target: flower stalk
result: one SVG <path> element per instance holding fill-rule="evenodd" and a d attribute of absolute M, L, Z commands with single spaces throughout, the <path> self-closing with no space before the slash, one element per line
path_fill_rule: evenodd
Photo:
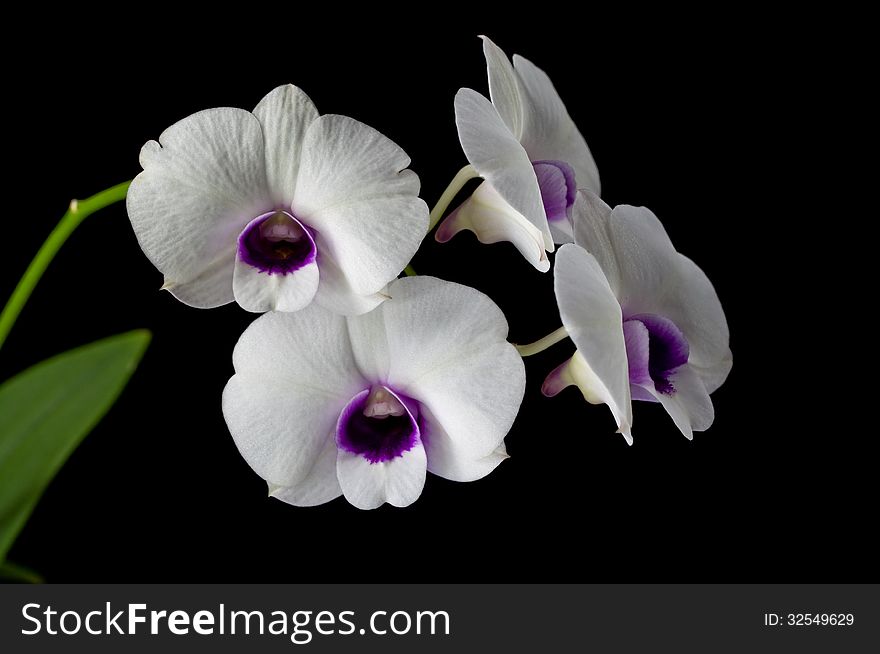
<path fill-rule="evenodd" d="M 563 325 L 550 334 L 532 343 L 521 345 L 515 344 L 516 349 L 522 357 L 532 356 L 541 352 L 549 348 L 559 342 L 570 336 Z"/>
<path fill-rule="evenodd" d="M 428 230 L 429 232 L 435 227 L 442 217 L 449 205 L 458 194 L 466 183 L 472 179 L 480 176 L 472 165 L 468 164 L 459 171 L 447 187 L 430 213 L 430 217 Z"/>
<path fill-rule="evenodd" d="M 0 348 L 5 341 L 17 318 L 46 269 L 64 243 L 82 221 L 93 213 L 110 205 L 125 199 L 130 181 L 126 181 L 98 193 L 84 200 L 72 200 L 68 209 L 34 257 L 9 299 L 0 316 Z"/>

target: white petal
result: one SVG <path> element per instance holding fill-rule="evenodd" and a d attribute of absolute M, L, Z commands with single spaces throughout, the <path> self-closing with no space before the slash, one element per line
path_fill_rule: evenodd
<path fill-rule="evenodd" d="M 325 115 L 314 121 L 306 134 L 293 208 L 295 216 L 316 230 L 320 253 L 330 256 L 355 294 L 369 296 L 376 294 L 408 264 L 427 232 L 429 208 L 418 196 L 419 180 L 415 173 L 406 169 L 411 160 L 400 147 L 377 131 L 353 119 L 335 115 Z M 335 289 L 338 296 L 342 284 Z"/>
<path fill-rule="evenodd" d="M 509 457 L 503 442 L 494 450 L 487 455 L 475 457 L 469 452 L 467 447 L 462 447 L 461 442 L 452 439 L 426 406 L 422 405 L 420 418 L 423 434 L 423 442 L 427 453 L 428 469 L 431 473 L 453 481 L 468 482 L 483 478 L 493 471 L 500 463 Z"/>
<path fill-rule="evenodd" d="M 264 97 L 254 110 L 254 114 L 260 122 L 264 136 L 267 180 L 273 201 L 284 207 L 290 207 L 293 201 L 300 159 L 300 151 L 306 131 L 311 124 L 319 115 L 314 104 L 304 91 L 290 83 L 276 88 Z"/>
<path fill-rule="evenodd" d="M 329 247 L 323 246 L 320 235 L 315 235 L 319 251 L 323 250 L 320 256 L 320 279 L 314 302 L 334 313 L 347 316 L 364 314 L 370 311 L 387 299 L 386 295 L 381 291 L 368 295 L 360 295 L 352 287 L 345 275 L 329 253 Z"/>
<path fill-rule="evenodd" d="M 701 269 L 691 260 L 676 252 L 665 230 L 657 217 L 646 208 L 622 205 L 614 208 L 610 217 L 610 232 L 620 275 L 619 297 L 625 316 L 640 313 L 656 313 L 669 319 L 682 331 L 690 347 L 689 363 L 706 378 L 713 390 L 723 381 L 730 368 L 729 332 L 723 309 L 713 286 Z"/>
<path fill-rule="evenodd" d="M 578 188 L 585 188 L 600 194 L 600 183 L 598 170 L 586 142 L 569 115 L 555 88 L 546 73 L 524 58 L 514 54 L 513 64 L 525 91 L 523 118 L 523 129 L 521 141 L 532 161 L 545 160 L 561 160 L 567 162 L 575 171 Z"/>
<path fill-rule="evenodd" d="M 520 82 L 508 57 L 499 47 L 486 36 L 481 36 L 483 43 L 483 50 L 487 65 L 490 96 L 492 102 L 502 119 L 517 140 L 521 138 L 523 126 L 523 111 L 520 86 Z"/>
<path fill-rule="evenodd" d="M 669 378 L 676 391 L 672 394 L 658 393 L 651 385 L 645 387 L 664 407 L 682 433 L 689 439 L 693 439 L 693 431 L 704 431 L 708 429 L 714 420 L 714 407 L 705 386 L 700 378 L 689 365 L 684 365 Z"/>
<path fill-rule="evenodd" d="M 223 412 L 232 435 L 243 457 L 260 476 L 276 485 L 295 486 L 307 476 L 326 443 L 326 435 L 334 430 L 341 410 L 356 393 L 370 386 L 357 370 L 352 353 L 344 318 L 336 316 L 313 304 L 298 313 L 271 313 L 263 315 L 248 327 L 235 347 L 233 361 L 236 372 L 227 385 L 223 395 Z"/>
<path fill-rule="evenodd" d="M 235 300 L 232 288 L 236 248 L 219 255 L 215 261 L 207 265 L 198 276 L 186 283 L 177 283 L 167 279 L 162 288 L 171 292 L 174 297 L 188 306 L 200 308 L 213 308 L 227 304 Z"/>
<path fill-rule="evenodd" d="M 412 449 L 387 462 L 372 463 L 362 456 L 339 449 L 337 457 L 337 476 L 344 495 L 351 504 L 360 509 L 374 509 L 386 502 L 394 506 L 403 507 L 413 503 L 420 495 L 424 486 L 426 475 L 426 457 L 424 448 L 419 441 Z"/>
<path fill-rule="evenodd" d="M 316 260 L 293 272 L 285 274 L 271 274 L 261 271 L 236 257 L 234 272 L 234 296 L 239 305 L 246 310 L 260 313 L 268 311 L 295 312 L 310 304 L 316 293 L 319 283 L 319 270 Z"/>
<path fill-rule="evenodd" d="M 627 359 L 620 307 L 596 259 L 580 246 L 571 244 L 562 246 L 557 254 L 554 271 L 554 286 L 562 322 L 576 346 L 584 366 L 574 356 L 570 374 L 590 402 L 592 397 L 608 405 L 612 412 L 620 430 L 625 436 L 629 434 L 632 423 L 632 412 Z"/>
<path fill-rule="evenodd" d="M 302 158 L 294 201 L 294 214 L 306 222 L 312 214 L 339 205 L 392 196 L 418 196 L 420 185 L 418 176 L 408 169 L 410 158 L 398 145 L 376 130 L 354 119 L 339 115 L 322 115 L 312 123 L 306 133 L 302 149 Z"/>
<path fill-rule="evenodd" d="M 311 214 L 302 220 L 317 230 L 316 239 L 318 246 L 320 267 L 324 256 L 330 257 L 341 272 L 353 293 L 360 296 L 371 296 L 379 292 L 405 268 L 414 255 L 427 231 L 429 209 L 423 200 L 411 195 L 393 195 L 337 205 Z"/>
<path fill-rule="evenodd" d="M 312 468 L 300 483 L 291 487 L 277 487 L 272 489 L 271 496 L 289 504 L 303 507 L 316 506 L 330 501 L 342 495 L 342 491 L 337 479 L 336 468 L 337 450 L 334 432 L 327 436 L 323 450 L 314 463 Z"/>
<path fill-rule="evenodd" d="M 488 181 L 508 204 L 521 214 L 541 232 L 545 242 L 545 249 L 550 252 L 555 249 L 546 216 L 536 175 L 530 159 L 526 151 L 502 120 L 494 106 L 484 97 L 475 91 L 465 88 L 458 91 L 455 98 L 455 112 L 460 142 L 468 160 L 481 176 Z"/>
<path fill-rule="evenodd" d="M 550 263 L 545 250 L 543 234 L 537 228 L 505 201 L 488 181 L 483 181 L 468 199 L 442 222 L 435 233 L 435 237 L 438 242 L 447 242 L 458 232 L 464 230 L 472 231 L 481 243 L 490 244 L 504 241 L 512 243 L 528 262 L 541 272 L 549 271 Z"/>
<path fill-rule="evenodd" d="M 572 220 L 574 232 L 574 243 L 585 249 L 595 257 L 603 271 L 615 295 L 619 295 L 620 277 L 616 255 L 611 241 L 610 224 L 611 208 L 595 194 L 589 191 L 579 190 L 572 208 Z"/>
<path fill-rule="evenodd" d="M 549 223 L 551 233 L 554 243 L 558 245 L 561 244 L 570 243 L 574 242 L 573 228 L 571 220 L 565 220 Z"/>
<path fill-rule="evenodd" d="M 164 275 L 169 286 L 178 288 L 182 300 L 198 307 L 216 306 L 232 300 L 231 271 L 238 234 L 249 221 L 272 206 L 266 182 L 263 138 L 259 122 L 249 112 L 237 109 L 220 108 L 199 112 L 180 121 L 164 131 L 158 142 L 150 141 L 142 149 L 140 159 L 143 170 L 133 181 L 127 196 L 128 214 L 141 247 L 151 261 Z M 230 282 L 224 294 L 223 289 L 224 280 Z"/>
<path fill-rule="evenodd" d="M 388 383 L 396 390 L 416 400 L 436 418 L 460 452 L 470 460 L 487 456 L 499 446 L 517 414 L 524 393 L 525 375 L 523 363 L 515 348 L 506 341 L 508 326 L 502 312 L 488 297 L 471 288 L 429 277 L 420 276 L 397 280 L 387 288 L 391 297 L 377 309 L 383 315 L 387 344 L 387 369 L 382 358 L 363 352 L 374 347 L 376 340 L 362 337 L 371 331 L 351 329 L 353 349 L 366 377 L 387 372 Z M 352 325 L 365 317 L 348 319 Z"/>

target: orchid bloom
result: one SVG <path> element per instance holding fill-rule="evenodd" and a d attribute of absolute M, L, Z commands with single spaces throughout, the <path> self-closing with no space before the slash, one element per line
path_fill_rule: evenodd
<path fill-rule="evenodd" d="M 510 241 L 531 264 L 544 273 L 550 268 L 547 252 L 554 252 L 554 243 L 570 242 L 572 238 L 571 211 L 578 188 L 586 188 L 598 194 L 600 190 L 599 174 L 590 151 L 546 73 L 524 58 L 514 54 L 513 65 L 502 50 L 486 37 L 482 37 L 488 73 L 491 102 L 475 91 L 463 87 L 455 97 L 455 116 L 461 145 L 470 164 L 453 181 L 431 218 L 435 222 L 467 179 L 477 176 L 485 179 L 472 195 L 439 226 L 435 238 L 444 243 L 464 228 L 473 231 L 482 243 Z"/>
<path fill-rule="evenodd" d="M 387 297 L 383 290 L 409 262 L 427 231 L 428 210 L 419 197 L 419 178 L 407 168 L 411 160 L 401 148 L 377 131 L 353 119 L 338 115 L 319 115 L 310 98 L 298 88 L 288 84 L 271 91 L 252 112 L 233 108 L 217 108 L 198 112 L 174 124 L 141 148 L 140 161 L 143 170 L 132 182 L 126 202 L 131 223 L 143 251 L 165 277 L 164 288 L 190 307 L 210 308 L 236 301 L 247 311 L 298 311 L 313 301 L 341 314 L 361 314 L 374 308 Z"/>
<path fill-rule="evenodd" d="M 591 192 L 579 193 L 574 210 L 574 244 L 562 246 L 556 256 L 554 272 L 555 293 L 563 325 L 577 347 L 575 355 L 549 374 L 541 390 L 550 397 L 570 385 L 577 385 L 589 403 L 607 403 L 626 441 L 631 444 L 632 399 L 660 402 L 683 434 L 691 440 L 694 431 L 704 431 L 713 423 L 714 409 L 710 396 L 725 380 L 732 366 L 728 327 L 718 296 L 705 274 L 693 261 L 676 251 L 658 218 L 646 208 L 621 205 L 612 209 Z"/>
<path fill-rule="evenodd" d="M 396 280 L 387 290 L 391 298 L 368 314 L 343 318 L 314 305 L 294 314 L 269 313 L 256 320 L 240 338 L 233 355 L 235 371 L 223 394 L 223 412 L 235 442 L 248 464 L 268 482 L 271 496 L 297 506 L 316 506 L 342 495 L 357 508 L 370 509 L 386 503 L 406 507 L 421 495 L 427 471 L 451 480 L 470 481 L 485 477 L 507 456 L 503 439 L 513 423 L 524 394 L 525 375 L 521 357 L 506 339 L 508 328 L 504 315 L 490 299 L 473 288 L 422 276 Z"/>

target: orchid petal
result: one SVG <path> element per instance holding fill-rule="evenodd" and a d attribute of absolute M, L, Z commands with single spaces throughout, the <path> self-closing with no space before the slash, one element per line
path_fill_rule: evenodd
<path fill-rule="evenodd" d="M 295 506 L 305 507 L 316 506 L 330 501 L 342 495 L 342 490 L 339 484 L 336 471 L 337 449 L 333 432 L 327 437 L 323 448 L 313 464 L 311 469 L 302 480 L 296 486 L 271 488 L 270 496 Z"/>
<path fill-rule="evenodd" d="M 278 205 L 288 207 L 292 205 L 300 160 L 300 152 L 306 131 L 319 115 L 314 104 L 304 91 L 290 83 L 276 88 L 264 97 L 256 107 L 253 112 L 262 127 L 265 149 L 267 183 L 273 200 Z"/>
<path fill-rule="evenodd" d="M 460 89 L 455 98 L 455 112 L 460 142 L 468 160 L 480 175 L 489 182 L 505 201 L 538 229 L 543 236 L 546 250 L 552 252 L 554 247 L 536 176 L 528 155 L 517 139 L 509 130 L 495 108 L 485 97 L 470 89 Z"/>
<path fill-rule="evenodd" d="M 600 194 L 600 183 L 598 170 L 586 142 L 570 116 L 547 74 L 523 57 L 514 54 L 513 65 L 525 91 L 523 105 L 523 125 L 521 141 L 532 161 L 545 160 L 561 160 L 567 162 L 575 171 L 578 186 Z"/>
<path fill-rule="evenodd" d="M 319 307 L 311 305 L 298 313 L 268 313 L 257 319 L 242 335 L 234 350 L 233 359 L 236 373 L 227 384 L 223 396 L 223 412 L 230 431 L 243 457 L 260 476 L 273 484 L 289 487 L 296 486 L 308 476 L 325 446 L 327 435 L 334 431 L 339 414 L 353 395 L 369 385 L 357 371 L 344 318 L 332 314 Z"/>
<path fill-rule="evenodd" d="M 337 268 L 344 275 L 346 284 L 356 295 L 371 296 L 378 292 L 408 264 L 428 230 L 428 208 L 418 196 L 419 182 L 416 173 L 406 169 L 411 160 L 400 147 L 376 130 L 350 118 L 325 114 L 313 122 L 306 133 L 292 213 L 316 231 L 320 252 L 332 258 Z M 342 284 L 333 290 L 339 295 Z"/>
<path fill-rule="evenodd" d="M 591 402 L 600 401 L 609 406 L 621 432 L 630 441 L 632 413 L 627 357 L 620 307 L 597 260 L 584 249 L 575 244 L 562 245 L 557 254 L 554 271 L 554 286 L 562 322 L 576 346 L 580 357 L 574 357 L 570 366 L 558 374 L 565 372 Z M 559 385 L 551 384 L 550 391 Z"/>
<path fill-rule="evenodd" d="M 235 260 L 233 284 L 235 299 L 242 308 L 248 311 L 261 313 L 268 311 L 296 312 L 310 304 L 315 295 L 319 285 L 319 270 L 317 262 L 313 261 L 292 273 L 282 274 L 272 274 L 264 272 L 246 263 L 240 257 Z"/>
<path fill-rule="evenodd" d="M 481 36 L 483 43 L 483 51 L 486 60 L 491 101 L 500 116 L 515 138 L 519 140 L 522 136 L 523 124 L 523 109 L 519 79 L 507 55 L 493 42 L 487 36 Z"/>
<path fill-rule="evenodd" d="M 693 431 L 704 431 L 708 429 L 714 420 L 714 408 L 708 392 L 700 377 L 689 365 L 684 365 L 673 374 L 670 381 L 675 390 L 673 393 L 661 393 L 656 390 L 653 384 L 642 386 L 649 392 L 662 404 L 680 430 L 689 439 L 693 439 Z"/>
<path fill-rule="evenodd" d="M 690 349 L 689 362 L 714 391 L 725 379 L 731 364 L 728 325 L 715 289 L 703 271 L 692 261 L 675 250 L 663 226 L 654 214 L 646 208 L 621 205 L 613 210 L 609 219 L 611 239 L 620 276 L 618 296 L 626 317 L 639 313 L 653 313 L 671 320 L 684 335 Z"/>
<path fill-rule="evenodd" d="M 166 286 L 183 301 L 197 307 L 208 308 L 232 301 L 232 266 L 238 233 L 253 217 L 269 209 L 263 138 L 260 124 L 253 115 L 240 109 L 218 108 L 200 112 L 183 119 L 164 131 L 158 141 L 149 141 L 141 150 L 140 161 L 144 170 L 133 180 L 127 196 L 128 215 L 141 247 L 150 260 L 165 276 Z"/>
<path fill-rule="evenodd" d="M 465 202 L 446 218 L 440 225 L 435 235 L 437 242 L 447 242 L 458 232 L 464 230 L 472 231 L 481 243 L 490 244 L 505 241 L 512 243 L 527 261 L 541 272 L 547 272 L 550 266 L 542 233 L 521 214 L 508 204 L 488 182 L 484 181 Z"/>
<path fill-rule="evenodd" d="M 365 458 L 342 449 L 337 450 L 337 477 L 345 498 L 354 506 L 361 509 L 374 509 L 386 502 L 394 506 L 401 507 L 408 506 L 417 500 L 423 489 L 426 477 L 427 461 L 424 447 L 419 441 L 413 448 L 389 461 L 372 463 Z"/>
<path fill-rule="evenodd" d="M 453 481 L 468 482 L 483 478 L 493 471 L 500 463 L 509 457 L 503 442 L 488 454 L 476 457 L 469 451 L 463 439 L 455 440 L 451 438 L 442 425 L 433 415 L 427 407 L 423 405 L 420 418 L 423 432 L 423 441 L 427 454 L 428 472 Z"/>
<path fill-rule="evenodd" d="M 471 288 L 430 277 L 419 276 L 397 280 L 387 288 L 391 297 L 372 314 L 349 319 L 353 350 L 360 369 L 365 376 L 387 379 L 396 390 L 419 402 L 442 427 L 446 436 L 453 441 L 457 451 L 472 459 L 488 456 L 499 447 L 517 415 L 525 387 L 525 373 L 523 363 L 515 348 L 506 341 L 508 326 L 503 313 L 487 296 Z M 378 334 L 384 334 L 384 344 Z"/>

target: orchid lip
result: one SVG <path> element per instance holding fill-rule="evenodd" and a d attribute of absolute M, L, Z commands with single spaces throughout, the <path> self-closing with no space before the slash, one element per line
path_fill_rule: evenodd
<path fill-rule="evenodd" d="M 337 446 L 341 449 L 363 457 L 371 463 L 387 462 L 403 455 L 419 443 L 421 434 L 418 422 L 418 403 L 381 384 L 376 384 L 357 393 L 343 409 L 337 422 L 336 435 Z"/>
<path fill-rule="evenodd" d="M 551 222 L 561 221 L 567 219 L 577 196 L 577 185 L 574 170 L 567 162 L 556 160 L 541 160 L 532 162 L 538 182 L 547 219 Z"/>
<path fill-rule="evenodd" d="M 275 210 L 260 215 L 251 221 L 240 234 L 238 241 L 238 253 L 241 260 L 263 272 L 270 274 L 289 274 L 314 262 L 317 255 L 317 249 L 312 234 L 308 228 L 289 212 L 281 210 Z"/>
<path fill-rule="evenodd" d="M 642 386 L 649 382 L 653 382 L 655 390 L 661 394 L 672 395 L 676 390 L 671 378 L 676 371 L 688 362 L 689 354 L 689 344 L 683 333 L 671 320 L 657 314 L 637 314 L 626 319 L 623 324 L 629 368 L 629 376 L 631 384 Z"/>

